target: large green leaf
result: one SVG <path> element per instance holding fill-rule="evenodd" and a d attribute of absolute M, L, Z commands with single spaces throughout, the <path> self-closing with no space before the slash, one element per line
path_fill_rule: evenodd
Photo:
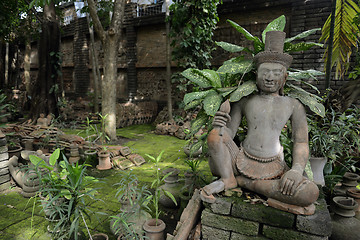
<path fill-rule="evenodd" d="M 200 111 L 197 116 L 195 120 L 191 123 L 191 128 L 190 135 L 193 135 L 197 133 L 206 123 L 209 117 L 208 116 L 204 111 Z"/>
<path fill-rule="evenodd" d="M 319 43 L 309 42 L 304 42 L 293 44 L 289 42 L 284 44 L 284 52 L 294 52 L 305 51 L 315 46 L 319 47 L 323 47 L 323 44 Z"/>
<path fill-rule="evenodd" d="M 238 88 L 236 87 L 227 87 L 223 88 L 218 88 L 217 91 L 224 97 L 231 93 L 236 89 Z"/>
<path fill-rule="evenodd" d="M 239 52 L 240 52 L 244 50 L 246 48 L 237 45 L 225 42 L 221 42 L 223 41 L 219 42 L 215 42 L 216 44 L 225 50 L 229 52 L 234 52 L 232 53 Z"/>
<path fill-rule="evenodd" d="M 247 39 L 251 41 L 256 41 L 254 40 L 259 39 L 255 36 L 254 36 L 250 33 L 244 28 L 239 25 L 235 22 L 228 19 L 227 21 L 239 32 L 243 34 L 245 37 Z"/>
<path fill-rule="evenodd" d="M 60 155 L 60 150 L 58 147 L 50 156 L 49 160 L 49 164 L 52 166 L 54 166 Z"/>
<path fill-rule="evenodd" d="M 249 72 L 252 70 L 253 62 L 252 60 L 243 60 L 243 61 L 238 63 L 234 62 L 227 62 L 223 65 L 216 71 L 222 74 L 228 73 L 231 74 L 235 74 L 240 73 L 244 74 Z"/>
<path fill-rule="evenodd" d="M 284 15 L 281 15 L 281 16 L 269 23 L 265 29 L 262 33 L 262 40 L 265 44 L 266 33 L 269 31 L 283 31 L 285 27 L 286 21 L 286 19 Z"/>
<path fill-rule="evenodd" d="M 257 91 L 257 87 L 255 82 L 251 81 L 248 81 L 239 86 L 238 87 L 230 96 L 230 102 L 232 102 L 239 101 L 241 98 L 249 95 L 255 91 Z"/>
<path fill-rule="evenodd" d="M 185 111 L 190 109 L 196 107 L 202 103 L 202 99 L 198 99 L 198 100 L 191 101 L 191 102 L 187 104 L 184 108 Z"/>
<path fill-rule="evenodd" d="M 296 40 L 300 39 L 305 38 L 318 31 L 322 29 L 320 28 L 316 28 L 314 29 L 308 30 L 296 35 L 296 36 L 289 38 L 285 39 L 285 43 L 288 43 L 293 41 Z"/>
<path fill-rule="evenodd" d="M 215 92 L 216 93 L 212 93 L 205 97 L 204 101 L 203 102 L 203 107 L 206 113 L 211 116 L 214 116 L 215 114 L 219 109 L 222 102 L 222 96 L 218 94 Z"/>
<path fill-rule="evenodd" d="M 210 83 L 212 87 L 218 88 L 222 87 L 220 77 L 218 73 L 216 71 L 208 69 L 203 69 L 205 70 L 199 70 L 199 71 Z"/>
<path fill-rule="evenodd" d="M 317 99 L 313 97 L 308 93 L 304 91 L 300 91 L 297 89 L 293 89 L 288 93 L 288 97 L 289 96 L 297 99 L 305 105 L 308 106 L 311 111 L 323 117 L 325 116 L 325 108 Z"/>
<path fill-rule="evenodd" d="M 184 99 L 185 100 L 183 100 L 185 104 L 187 104 L 191 102 L 192 101 L 205 98 L 209 93 L 214 92 L 215 92 L 215 91 L 211 89 L 212 90 L 208 90 L 199 92 L 193 92 L 185 94 Z"/>
<path fill-rule="evenodd" d="M 300 80 L 312 78 L 317 79 L 318 76 L 323 76 L 324 74 L 323 72 L 312 69 L 308 69 L 310 70 L 299 70 L 289 71 L 288 74 L 289 74 L 288 77 L 289 80 Z"/>
<path fill-rule="evenodd" d="M 299 91 L 297 92 L 302 92 L 302 94 L 306 94 L 313 98 L 317 99 L 318 101 L 322 101 L 322 98 L 316 95 L 306 91 L 302 88 L 294 85 L 290 83 L 289 84 L 287 81 L 286 86 L 290 88 L 291 89 L 287 92 L 294 90 Z M 317 88 L 315 87 L 316 86 L 310 85 L 314 87 L 314 91 L 315 90 L 319 92 Z"/>
<path fill-rule="evenodd" d="M 254 39 L 254 45 L 253 43 L 254 49 L 253 55 L 254 55 L 260 52 L 264 51 L 265 45 L 260 39 L 256 37 L 255 41 Z"/>
<path fill-rule="evenodd" d="M 201 74 L 200 70 L 192 68 L 188 68 L 190 69 L 187 69 L 181 73 L 184 77 L 188 79 L 192 82 L 196 84 L 200 87 L 204 88 L 211 87 L 211 84 L 208 79 Z"/>

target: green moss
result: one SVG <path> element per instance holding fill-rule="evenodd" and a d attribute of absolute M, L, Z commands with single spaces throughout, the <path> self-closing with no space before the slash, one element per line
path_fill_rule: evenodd
<path fill-rule="evenodd" d="M 133 171 L 138 178 L 141 184 L 149 184 L 153 181 L 155 172 L 153 164 L 149 163 L 149 159 L 145 154 L 156 156 L 163 150 L 165 150 L 160 165 L 161 170 L 171 167 L 177 167 L 180 171 L 179 177 L 182 177 L 185 171 L 190 168 L 183 162 L 188 158 L 182 150 L 187 141 L 171 136 L 165 136 L 153 134 L 154 127 L 150 125 L 137 125 L 116 130 L 119 137 L 127 138 L 130 140 L 124 145 L 130 147 L 133 153 L 137 153 L 144 157 L 147 162 L 139 167 L 132 167 L 129 171 Z M 42 208 L 39 202 L 37 203 L 34 214 L 34 224 L 37 226 L 35 230 L 30 230 L 30 221 L 34 199 L 28 199 L 23 197 L 13 190 L 5 193 L 0 193 L 0 209 L 2 216 L 0 219 L 0 226 L 1 236 L 10 236 L 5 239 L 14 239 L 13 236 L 19 237 L 18 239 L 31 239 L 31 235 L 35 239 L 50 239 L 46 231 L 47 222 L 41 212 Z M 111 236 L 109 218 L 111 215 L 115 215 L 119 212 L 120 204 L 115 197 L 117 186 L 113 185 L 120 181 L 119 176 L 122 171 L 113 169 L 102 171 L 92 168 L 88 168 L 88 174 L 101 180 L 91 186 L 98 190 L 96 197 L 104 201 L 88 199 L 85 202 L 90 209 L 89 213 L 91 221 L 87 223 L 92 233 L 99 232 L 105 232 Z M 203 162 L 200 166 L 200 171 L 210 178 L 211 174 L 207 163 L 207 159 L 203 158 Z M 68 134 L 78 134 L 80 130 L 65 129 L 64 132 Z M 108 215 L 102 215 L 97 212 L 102 212 Z M 84 132 L 79 135 L 83 137 Z M 7 207 L 9 205 L 15 208 Z"/>

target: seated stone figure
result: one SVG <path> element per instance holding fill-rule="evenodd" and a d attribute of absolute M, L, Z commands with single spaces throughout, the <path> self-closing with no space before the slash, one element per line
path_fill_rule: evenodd
<path fill-rule="evenodd" d="M 308 141 L 308 129 L 305 109 L 298 100 L 283 95 L 283 89 L 287 76 L 287 69 L 292 61 L 292 57 L 282 51 L 286 33 L 278 31 L 271 31 L 266 34 L 265 51 L 255 55 L 255 62 L 257 66 L 257 75 L 256 84 L 260 93 L 245 97 L 232 105 L 230 113 L 225 111 L 218 111 L 215 115 L 213 123 L 213 130 L 208 134 L 209 158 L 209 164 L 213 175 L 218 176 L 218 180 L 204 187 L 201 191 L 201 197 L 203 201 L 212 202 L 216 200 L 213 194 L 239 186 L 266 196 L 269 205 L 284 210 L 298 214 L 310 215 L 314 213 L 315 207 L 313 203 L 317 200 L 319 193 L 317 186 L 303 175 L 309 154 Z M 292 156 L 293 160 L 291 170 L 285 163 L 281 144 L 279 139 L 281 131 L 289 119 L 291 119 L 293 144 Z M 245 116 L 248 124 L 247 137 L 238 147 L 233 140 L 240 125 L 243 116 Z"/>

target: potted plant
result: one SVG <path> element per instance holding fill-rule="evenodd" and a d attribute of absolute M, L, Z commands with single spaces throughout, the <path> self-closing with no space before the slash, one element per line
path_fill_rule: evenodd
<path fill-rule="evenodd" d="M 150 210 L 148 206 L 151 196 L 151 194 L 146 185 L 139 186 L 138 178 L 130 171 L 123 171 L 121 174 L 120 181 L 114 185 L 119 187 L 118 188 L 115 196 L 121 204 L 121 209 L 120 213 L 114 216 L 111 216 L 112 219 L 110 228 L 115 235 L 119 235 L 119 239 L 143 239 L 143 231 L 142 227 L 145 221 L 151 218 L 151 215 L 146 211 Z"/>
<path fill-rule="evenodd" d="M 145 232 L 145 236 L 151 240 L 158 239 L 164 239 L 164 231 L 166 226 L 164 222 L 159 218 L 161 212 L 159 208 L 159 201 L 161 194 L 163 194 L 170 198 L 177 206 L 177 203 L 173 195 L 168 191 L 159 187 L 164 183 L 164 179 L 168 177 L 172 173 L 170 172 L 162 177 L 161 172 L 159 165 L 162 156 L 164 152 L 164 149 L 156 158 L 150 155 L 146 154 L 147 157 L 149 157 L 151 163 L 153 163 L 155 168 L 155 176 L 153 181 L 151 187 L 154 191 L 154 192 L 151 198 L 151 202 L 153 210 L 153 218 L 148 220 L 144 223 L 143 228 Z"/>
<path fill-rule="evenodd" d="M 309 116 L 308 120 L 309 130 L 309 145 L 312 158 L 313 157 L 326 157 L 327 159 L 324 169 L 326 184 L 331 192 L 335 185 L 347 171 L 355 171 L 355 157 L 359 157 L 359 152 L 360 142 L 358 133 L 360 132 L 360 110 L 356 107 L 349 108 L 349 109 L 342 113 L 336 111 L 330 107 L 326 112 L 325 117 L 321 118 L 317 116 Z"/>
<path fill-rule="evenodd" d="M 72 237 L 77 240 L 80 232 L 79 226 L 81 222 L 85 222 L 85 227 L 87 228 L 85 216 L 88 216 L 88 208 L 85 202 L 85 198 L 94 198 L 95 189 L 89 187 L 88 185 L 97 181 L 95 178 L 86 175 L 86 165 L 77 164 L 70 164 L 62 153 L 60 157 L 60 149 L 56 149 L 50 156 L 48 161 L 45 161 L 37 156 L 33 155 L 30 155 L 30 160 L 34 167 L 40 181 L 40 188 L 39 193 L 41 197 L 41 202 L 43 206 L 43 210 L 48 220 L 54 223 L 51 230 L 49 229 L 55 239 L 68 239 Z"/>

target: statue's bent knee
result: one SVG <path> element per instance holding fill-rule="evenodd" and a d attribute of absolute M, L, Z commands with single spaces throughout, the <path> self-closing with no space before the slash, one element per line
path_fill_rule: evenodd
<path fill-rule="evenodd" d="M 314 182 L 307 180 L 305 180 L 299 187 L 297 191 L 294 196 L 297 203 L 297 205 L 303 206 L 307 206 L 315 202 L 318 198 L 319 194 L 319 190 L 317 186 Z"/>

